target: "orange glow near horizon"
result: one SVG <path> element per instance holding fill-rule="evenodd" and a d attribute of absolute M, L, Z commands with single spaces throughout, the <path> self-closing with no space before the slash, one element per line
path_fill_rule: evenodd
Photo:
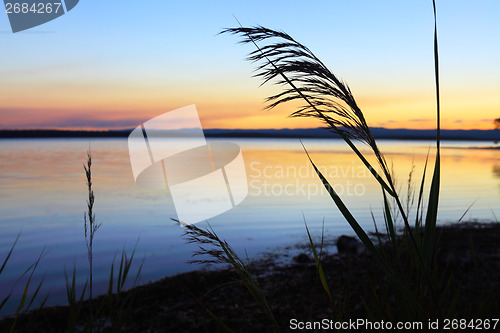
<path fill-rule="evenodd" d="M 283 105 L 271 110 L 264 110 L 264 97 L 276 92 L 276 87 L 259 88 L 242 82 L 242 87 L 232 86 L 222 91 L 201 82 L 195 85 L 182 84 L 178 85 L 155 85 L 151 83 L 139 87 L 132 85 L 103 83 L 92 85 L 78 83 L 61 88 L 61 84 L 50 84 L 42 86 L 38 84 L 30 84 L 21 89 L 15 85 L 8 86 L 0 108 L 0 129 L 54 129 L 107 130 L 133 128 L 147 120 L 165 112 L 191 104 L 196 104 L 203 128 L 242 129 L 314 128 L 324 126 L 318 119 L 294 118 L 287 117 L 294 109 L 294 105 Z M 416 94 L 394 93 L 394 96 L 379 94 L 375 95 L 359 94 L 358 105 L 362 108 L 369 125 L 373 127 L 421 129 L 432 129 L 436 127 L 435 112 L 435 98 L 432 90 Z M 500 102 L 489 93 L 471 102 L 451 94 L 443 94 L 441 126 L 444 129 L 494 129 L 493 120 L 499 116 Z M 31 96 L 27 100 L 24 96 Z"/>
<path fill-rule="evenodd" d="M 117 110 L 110 107 L 102 107 L 95 111 L 89 109 L 53 108 L 15 108 L 9 109 L 14 114 L 9 117 L 3 117 L 0 129 L 59 129 L 82 130 L 115 130 L 132 128 L 148 120 L 165 112 L 185 105 L 175 104 L 171 106 L 135 109 L 132 107 L 128 110 Z M 289 118 L 286 113 L 270 111 L 259 109 L 259 105 L 246 105 L 237 107 L 219 108 L 219 112 L 212 113 L 209 107 L 204 109 L 202 104 L 196 104 L 203 128 L 208 129 L 247 129 L 316 128 L 324 125 L 320 120 L 309 118 Z M 409 120 L 400 119 L 401 117 L 393 117 L 388 120 L 374 120 L 379 117 L 367 116 L 368 124 L 372 127 L 382 127 L 390 129 L 432 129 L 436 127 L 436 120 L 431 118 L 413 118 Z M 468 130 L 472 129 L 487 130 L 494 129 L 493 119 L 478 119 L 471 117 L 456 119 L 443 118 L 441 122 L 441 129 L 461 129 Z M 240 115 L 231 115 L 226 118 L 220 114 L 233 113 L 236 108 Z M 25 122 L 28 117 L 30 119 L 29 123 Z M 68 119 L 67 114 L 72 114 Z"/>

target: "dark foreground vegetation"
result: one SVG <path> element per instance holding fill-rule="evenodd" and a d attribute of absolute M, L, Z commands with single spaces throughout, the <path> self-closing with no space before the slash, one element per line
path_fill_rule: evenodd
<path fill-rule="evenodd" d="M 350 238 L 342 237 L 344 242 L 338 244 L 340 253 L 323 252 L 321 262 L 335 305 L 333 309 L 322 286 L 310 245 L 304 245 L 302 253 L 294 257 L 291 264 L 277 265 L 277 258 L 270 255 L 249 265 L 266 298 L 281 331 L 290 331 L 290 319 L 301 321 L 320 321 L 325 318 L 335 320 L 362 319 L 395 322 L 406 316 L 399 312 L 396 294 L 387 276 L 370 254 L 364 251 L 362 245 Z M 201 270 L 170 277 L 124 292 L 111 303 L 108 295 L 94 299 L 94 311 L 101 315 L 95 318 L 95 331 L 110 332 L 211 332 L 231 330 L 235 332 L 274 332 L 275 328 L 261 306 L 256 302 L 235 271 L 231 269 Z M 488 319 L 497 318 L 500 311 L 500 223 L 461 223 L 451 226 L 438 228 L 435 264 L 438 268 L 436 272 L 437 290 L 448 298 L 442 300 L 442 319 Z M 78 319 L 70 322 L 76 308 L 68 306 L 62 306 L 33 311 L 18 318 L 15 332 L 51 332 L 90 331 L 88 327 L 89 303 L 84 301 Z M 0 331 L 8 331 L 14 318 L 5 318 L 0 323 Z M 402 250 L 401 266 L 405 269 L 412 270 L 412 266 L 404 267 L 408 263 Z"/>

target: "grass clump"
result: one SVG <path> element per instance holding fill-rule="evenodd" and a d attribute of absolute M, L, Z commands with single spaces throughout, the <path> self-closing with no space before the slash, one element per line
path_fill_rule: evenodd
<path fill-rule="evenodd" d="M 45 253 L 45 248 L 44 248 L 35 262 L 28 267 L 19 278 L 19 280 L 26 276 L 27 276 L 27 280 L 24 285 L 22 294 L 19 300 L 14 314 L 9 322 L 6 326 L 0 327 L 0 331 L 5 330 L 5 331 L 14 332 L 17 323 L 20 315 L 28 313 L 38 296 L 41 288 L 44 282 L 43 278 L 35 288 L 30 296 L 30 290 L 32 290 L 32 279 L 37 268 L 38 268 L 39 264 Z M 0 268 L 0 278 L 7 264 L 20 237 L 20 233 L 19 232 Z M 27 323 L 28 327 L 32 321 L 37 319 L 46 303 L 48 298 L 48 294 L 39 304 L 38 308 L 33 312 L 31 321 Z M 14 290 L 11 290 L 7 296 L 0 300 L 0 315 L 2 310 L 11 297 Z"/>
<path fill-rule="evenodd" d="M 333 201 L 371 255 L 380 266 L 390 282 L 385 299 L 379 302 L 390 308 L 391 320 L 396 313 L 399 320 L 410 320 L 443 317 L 445 307 L 449 306 L 450 287 L 439 291 L 435 286 L 442 285 L 442 279 L 452 279 L 449 275 L 444 274 L 436 262 L 435 250 L 440 181 L 440 114 L 439 69 L 436 6 L 433 0 L 434 22 L 434 45 L 437 131 L 436 138 L 436 155 L 430 188 L 425 194 L 425 168 L 417 200 L 416 219 L 411 223 L 409 216 L 413 196 L 409 193 L 404 206 L 389 166 L 374 137 L 363 114 L 347 84 L 336 77 L 312 51 L 286 33 L 262 27 L 241 27 L 226 29 L 221 32 L 241 36 L 241 43 L 253 44 L 256 49 L 248 55 L 248 60 L 258 64 L 256 76 L 262 78 L 264 84 L 272 81 L 284 87 L 283 91 L 267 98 L 267 108 L 271 109 L 279 105 L 296 101 L 302 102 L 302 106 L 292 113 L 290 117 L 313 117 L 323 122 L 329 130 L 339 135 L 380 184 L 383 204 L 386 243 L 377 246 L 315 164 L 304 146 L 305 151 L 313 167 Z M 213 240 L 212 244 L 221 248 L 222 252 L 202 249 L 200 253 L 211 255 L 219 261 L 234 262 L 233 267 L 238 271 L 240 263 L 234 253 L 227 257 L 227 243 L 220 242 L 213 231 L 206 236 Z M 335 307 L 319 256 L 310 237 L 311 246 L 321 282 L 335 312 Z M 368 156 L 359 150 L 355 142 L 368 146 L 375 157 L 376 164 L 371 163 Z M 404 222 L 403 236 L 397 235 L 396 220 L 399 216 Z M 203 238 L 190 237 L 192 241 L 204 244 Z M 242 277 L 252 294 L 251 282 Z M 429 200 L 425 206 L 423 199 L 427 196 Z"/>
<path fill-rule="evenodd" d="M 82 289 L 81 293 L 79 297 L 77 297 L 76 272 L 76 266 L 73 267 L 71 282 L 70 281 L 66 272 L 66 270 L 64 273 L 66 281 L 66 293 L 68 302 L 68 306 L 67 323 L 68 332 L 73 333 L 77 331 L 77 325 L 81 315 L 84 303 L 84 299 L 88 283 L 88 279 L 85 283 Z"/>
<path fill-rule="evenodd" d="M 117 271 L 115 266 L 116 256 L 112 261 L 108 283 L 108 288 L 107 293 L 99 298 L 98 306 L 94 308 L 93 285 L 93 245 L 95 234 L 102 224 L 96 222 L 94 210 L 95 198 L 92 179 L 92 157 L 89 150 L 87 153 L 87 162 L 84 168 L 86 179 L 86 183 L 88 191 L 87 210 L 84 215 L 84 224 L 85 236 L 89 265 L 89 277 L 84 286 L 79 300 L 76 299 L 75 288 L 75 268 L 73 271 L 73 276 L 70 284 L 66 275 L 66 285 L 69 307 L 69 314 L 68 327 L 71 332 L 77 330 L 78 324 L 83 327 L 83 331 L 96 332 L 100 332 L 104 330 L 110 330 L 113 332 L 120 332 L 134 299 L 134 293 L 132 292 L 124 296 L 125 287 L 128 280 L 134 258 L 137 245 L 137 243 L 129 257 L 123 249 Z M 88 281 L 89 296 L 85 315 L 81 316 L 84 303 L 83 300 L 87 286 Z M 136 286 L 139 280 L 143 264 L 141 262 L 136 275 L 132 287 Z M 85 322 L 81 322 L 82 317 L 88 320 Z"/>
<path fill-rule="evenodd" d="M 200 245 L 198 250 L 193 256 L 207 256 L 213 259 L 196 259 L 189 262 L 192 263 L 223 263 L 228 264 L 232 267 L 257 303 L 261 306 L 276 332 L 280 331 L 278 323 L 260 286 L 247 262 L 243 261 L 226 241 L 219 238 L 211 227 L 204 230 L 192 225 L 185 225 L 186 229 L 184 236 L 189 243 L 196 243 Z M 202 304 L 206 312 L 218 323 L 219 327 L 225 331 L 231 331 L 215 314 Z M 208 244 L 211 248 L 206 247 Z"/>
<path fill-rule="evenodd" d="M 96 223 L 94 210 L 95 198 L 92 179 L 92 158 L 90 150 L 87 154 L 87 161 L 84 167 L 88 192 L 87 209 L 84 215 L 84 227 L 89 265 L 89 275 L 83 286 L 78 290 L 76 266 L 73 267 L 71 277 L 64 269 L 67 303 L 63 317 L 57 308 L 44 309 L 48 296 L 43 299 L 36 310 L 30 311 L 42 287 L 43 280 L 35 287 L 30 296 L 32 278 L 45 252 L 44 248 L 37 260 L 24 272 L 20 278 L 27 276 L 27 281 L 15 313 L 11 316 L 0 321 L 0 332 L 32 332 L 36 331 L 53 332 L 121 332 L 124 324 L 134 304 L 135 295 L 134 290 L 125 292 L 128 287 L 133 288 L 138 284 L 143 264 L 139 265 L 133 282 L 129 284 L 137 243 L 130 255 L 123 249 L 118 267 L 114 257 L 110 269 L 107 294 L 95 298 L 93 294 L 93 249 L 95 233 L 101 225 Z M 3 272 L 12 254 L 20 236 L 19 233 L 0 268 L 0 277 Z M 0 311 L 11 297 L 13 290 L 7 296 L 0 300 Z M 88 300 L 84 299 L 88 290 Z"/>

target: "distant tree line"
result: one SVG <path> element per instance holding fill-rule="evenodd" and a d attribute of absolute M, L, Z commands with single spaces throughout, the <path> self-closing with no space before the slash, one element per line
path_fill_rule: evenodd
<path fill-rule="evenodd" d="M 498 118 L 494 120 L 495 129 L 500 129 L 500 118 Z"/>

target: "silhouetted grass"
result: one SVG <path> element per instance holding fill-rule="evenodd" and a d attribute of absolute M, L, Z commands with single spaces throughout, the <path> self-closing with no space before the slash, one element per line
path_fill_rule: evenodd
<path fill-rule="evenodd" d="M 192 263 L 221 263 L 231 265 L 254 299 L 263 309 L 266 315 L 269 319 L 276 333 L 280 331 L 279 326 L 274 315 L 260 286 L 248 264 L 240 258 L 228 243 L 224 240 L 220 239 L 211 227 L 204 230 L 192 225 L 184 225 L 186 229 L 184 236 L 190 243 L 195 243 L 199 245 L 199 250 L 194 253 L 194 257 L 201 256 L 205 256 L 205 259 L 196 259 L 189 262 Z M 218 317 L 206 307 L 205 309 L 208 314 L 218 321 Z M 229 328 L 222 326 L 227 332 Z M 176 220 L 178 223 L 182 223 Z"/>
<path fill-rule="evenodd" d="M 3 321 L 0 329 L 1 333 L 8 327 L 8 331 L 34 332 L 40 329 L 44 331 L 93 332 L 110 331 L 119 333 L 133 304 L 135 292 L 124 293 L 134 260 L 137 243 L 129 257 L 123 249 L 117 270 L 114 257 L 110 269 L 107 293 L 97 299 L 97 308 L 92 291 L 93 263 L 93 244 L 95 233 L 101 225 L 96 223 L 94 209 L 95 198 L 93 190 L 92 175 L 92 158 L 89 150 L 87 156 L 87 162 L 84 167 L 88 192 L 87 207 L 84 217 L 85 238 L 89 263 L 89 277 L 79 292 L 77 285 L 76 267 L 73 267 L 71 279 L 64 269 L 66 285 L 67 307 L 66 318 L 56 318 L 57 322 L 44 322 L 48 319 L 42 317 L 43 309 L 48 299 L 48 295 L 40 302 L 37 309 L 28 313 L 38 297 L 44 281 L 43 278 L 36 287 L 31 285 L 32 278 L 46 250 L 42 250 L 37 260 L 27 268 L 20 278 L 27 276 L 27 281 L 25 285 L 14 314 Z M 4 260 L 0 269 L 0 276 L 4 271 L 18 241 L 21 234 L 18 234 Z M 142 266 L 142 262 L 138 268 L 133 282 L 130 287 L 135 287 L 139 281 Z M 13 290 L 0 301 L 0 311 L 12 296 Z M 16 326 L 21 315 L 24 321 L 21 329 L 17 331 Z M 89 293 L 89 299 L 85 302 L 85 296 L 87 289 Z"/>
<path fill-rule="evenodd" d="M 12 322 L 10 325 L 10 332 L 13 332 L 15 328 L 20 315 L 29 311 L 37 298 L 44 281 L 44 279 L 41 280 L 34 290 L 31 282 L 34 274 L 41 260 L 45 253 L 45 248 L 44 248 L 35 262 L 28 267 L 19 278 L 20 280 L 29 274 L 27 281 L 24 285 L 22 294 L 20 299 L 17 301 L 18 303 Z M 19 233 L 12 245 L 0 268 L 0 278 L 10 258 L 19 239 L 21 233 Z M 14 290 L 11 290 L 8 295 L 1 300 L 0 305 L 0 311 L 10 299 Z M 48 294 L 40 303 L 38 310 L 42 309 L 47 301 Z M 35 311 L 34 316 L 36 317 L 39 311 Z M 32 291 L 30 296 L 30 290 Z"/>
<path fill-rule="evenodd" d="M 86 176 L 88 192 L 87 210 L 84 214 L 84 223 L 85 237 L 88 255 L 89 267 L 89 294 L 90 314 L 89 319 L 90 323 L 90 332 L 94 332 L 93 307 L 92 308 L 93 292 L 93 244 L 95 233 L 99 228 L 101 224 L 96 223 L 93 210 L 95 198 L 92 186 L 92 159 L 90 149 L 87 153 L 87 165 L 84 165 L 84 168 Z"/>
<path fill-rule="evenodd" d="M 66 272 L 64 272 L 66 281 L 66 291 L 68 303 L 67 326 L 68 332 L 73 333 L 77 331 L 77 325 L 81 315 L 82 310 L 84 303 L 83 303 L 88 283 L 88 279 L 85 283 L 82 289 L 80 296 L 77 299 L 76 284 L 76 268 L 74 265 L 73 269 L 71 283 Z"/>
<path fill-rule="evenodd" d="M 380 184 L 383 201 L 385 236 L 389 241 L 382 246 L 376 246 L 347 206 L 317 167 L 304 146 L 305 152 L 322 183 L 337 207 L 369 252 L 382 268 L 390 280 L 396 300 L 398 315 L 401 319 L 424 319 L 434 317 L 442 317 L 443 309 L 449 289 L 435 290 L 440 278 L 435 259 L 436 226 L 439 201 L 440 175 L 440 100 L 439 67 L 436 7 L 433 0 L 434 26 L 434 46 L 436 97 L 436 155 L 430 188 L 425 192 L 425 177 L 427 161 L 420 185 L 415 222 L 411 224 L 409 219 L 412 197 L 411 192 L 412 172 L 410 177 L 405 209 L 397 189 L 395 180 L 383 154 L 379 148 L 367 122 L 348 85 L 336 77 L 312 51 L 286 33 L 258 26 L 251 28 L 242 27 L 226 29 L 221 32 L 235 34 L 241 37 L 241 43 L 251 43 L 257 48 L 247 56 L 249 61 L 258 63 L 256 76 L 262 78 L 264 84 L 274 80 L 276 84 L 285 87 L 283 91 L 267 98 L 267 108 L 271 109 L 279 105 L 295 101 L 301 101 L 305 103 L 290 115 L 294 117 L 313 117 L 323 122 L 329 130 L 341 136 L 346 143 Z M 314 245 L 311 240 L 311 245 L 321 282 L 328 298 L 332 299 L 321 264 Z M 357 147 L 355 141 L 368 146 L 375 157 L 379 171 Z M 404 224 L 403 238 L 396 235 L 396 220 L 400 216 Z M 205 250 L 200 252 L 214 256 L 218 254 Z M 423 204 L 425 195 L 428 198 L 427 206 Z M 217 237 L 212 231 L 211 236 Z"/>

